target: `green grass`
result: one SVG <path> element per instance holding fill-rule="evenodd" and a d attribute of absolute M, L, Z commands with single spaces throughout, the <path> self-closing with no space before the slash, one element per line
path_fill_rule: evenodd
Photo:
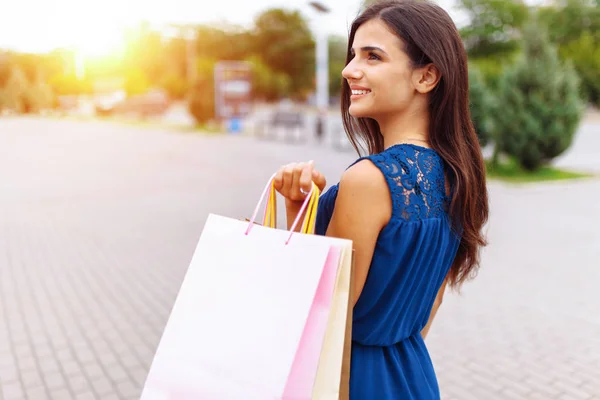
<path fill-rule="evenodd" d="M 508 160 L 500 162 L 495 167 L 490 160 L 486 160 L 487 176 L 492 179 L 496 179 L 513 183 L 526 183 L 577 179 L 591 177 L 592 175 L 578 172 L 558 169 L 548 166 L 544 166 L 535 171 L 528 171 L 519 166 L 514 160 Z"/>
<path fill-rule="evenodd" d="M 206 124 L 198 124 L 194 126 L 179 126 L 175 128 L 178 130 L 184 132 L 200 132 L 206 134 L 225 134 L 226 132 L 218 126 L 214 126 Z"/>

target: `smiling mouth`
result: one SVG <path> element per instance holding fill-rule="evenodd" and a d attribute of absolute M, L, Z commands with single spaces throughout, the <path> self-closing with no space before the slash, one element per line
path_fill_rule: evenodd
<path fill-rule="evenodd" d="M 361 96 L 363 96 L 370 93 L 372 91 L 368 90 L 352 90 L 351 93 L 353 97 L 356 96 L 356 97 Z"/>

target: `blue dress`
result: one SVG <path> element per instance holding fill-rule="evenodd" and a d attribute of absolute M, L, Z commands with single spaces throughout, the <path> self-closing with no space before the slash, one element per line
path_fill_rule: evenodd
<path fill-rule="evenodd" d="M 460 237 L 452 228 L 448 214 L 449 198 L 446 194 L 444 179 L 445 163 L 434 150 L 409 144 L 397 144 L 380 153 L 358 159 L 369 159 L 385 176 L 392 198 L 392 217 L 379 234 L 364 288 L 353 310 L 350 386 L 350 400 L 432 400 L 441 398 L 432 361 L 420 333 L 427 323 L 437 293 L 457 253 Z M 337 184 L 322 194 L 317 215 L 316 233 L 324 235 L 330 222 L 338 191 Z"/>

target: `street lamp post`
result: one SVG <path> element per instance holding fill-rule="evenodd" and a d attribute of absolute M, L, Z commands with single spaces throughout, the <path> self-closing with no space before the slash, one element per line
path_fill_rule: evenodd
<path fill-rule="evenodd" d="M 319 27 L 316 31 L 316 99 L 316 105 L 318 110 L 318 114 L 316 120 L 316 135 L 318 140 L 322 140 L 329 102 L 328 64 L 328 36 L 323 23 Z M 323 4 L 315 1 L 308 3 L 321 15 L 327 14 L 330 10 Z"/>

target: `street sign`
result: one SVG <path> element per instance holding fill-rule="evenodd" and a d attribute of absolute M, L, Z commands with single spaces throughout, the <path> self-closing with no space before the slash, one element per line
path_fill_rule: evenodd
<path fill-rule="evenodd" d="M 251 64 L 244 62 L 221 61 L 216 64 L 214 69 L 215 91 L 215 115 L 221 121 L 226 121 L 245 117 L 251 111 L 252 89 L 252 69 Z"/>

